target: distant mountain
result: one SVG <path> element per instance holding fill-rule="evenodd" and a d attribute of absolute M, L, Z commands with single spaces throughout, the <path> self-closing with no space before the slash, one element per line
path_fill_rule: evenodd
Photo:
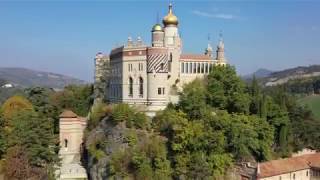
<path fill-rule="evenodd" d="M 66 85 L 73 84 L 84 84 L 87 82 L 75 78 L 59 74 L 48 72 L 44 72 L 32 70 L 24 68 L 0 68 L 0 79 L 4 80 L 8 83 L 12 84 L 16 86 L 25 87 L 39 86 L 52 88 L 57 89 L 63 89 Z"/>
<path fill-rule="evenodd" d="M 266 86 L 270 86 L 279 85 L 288 82 L 289 80 L 314 77 L 320 76 L 320 65 L 312 65 L 310 66 L 301 66 L 284 70 L 271 73 L 270 75 L 262 79 L 262 81 Z"/>
<path fill-rule="evenodd" d="M 256 78 L 261 78 L 268 77 L 271 73 L 272 75 L 273 71 L 267 69 L 261 68 L 256 71 L 254 73 L 243 76 L 244 79 L 251 79 L 253 76 L 254 74 Z"/>

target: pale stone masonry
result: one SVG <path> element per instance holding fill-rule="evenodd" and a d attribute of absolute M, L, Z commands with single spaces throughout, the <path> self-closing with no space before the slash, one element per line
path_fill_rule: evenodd
<path fill-rule="evenodd" d="M 59 157 L 61 158 L 61 165 L 58 171 L 56 172 L 58 180 L 83 180 L 87 179 L 87 175 L 86 171 L 82 166 L 80 160 L 83 141 L 83 133 L 86 126 L 86 118 L 80 117 L 71 111 L 67 110 L 60 115 L 59 127 L 60 131 L 59 135 L 60 145 Z"/>
<path fill-rule="evenodd" d="M 176 103 L 178 100 L 178 94 L 186 83 L 188 83 L 197 78 L 202 78 L 206 76 L 214 65 L 226 65 L 227 62 L 224 53 L 224 43 L 221 37 L 218 43 L 215 58 L 213 49 L 209 43 L 203 54 L 186 54 L 182 53 L 183 44 L 179 32 L 178 24 L 179 24 L 178 18 L 173 13 L 172 5 L 170 4 L 168 13 L 163 19 L 163 26 L 158 23 L 153 26 L 151 32 L 151 46 L 146 45 L 139 36 L 135 42 L 130 36 L 125 45 L 112 49 L 109 55 L 96 54 L 95 62 L 96 66 L 95 83 L 95 89 L 100 89 L 94 92 L 96 92 L 96 96 L 101 97 L 101 88 L 104 87 L 105 101 L 112 103 L 127 103 L 138 107 L 152 117 L 156 111 L 164 109 L 168 103 Z M 110 58 L 106 61 L 101 61 L 104 56 Z M 105 77 L 105 80 L 101 81 L 101 77 Z"/>

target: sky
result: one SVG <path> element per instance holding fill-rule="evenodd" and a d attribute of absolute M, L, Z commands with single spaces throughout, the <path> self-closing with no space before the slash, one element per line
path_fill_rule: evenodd
<path fill-rule="evenodd" d="M 93 81 L 94 65 L 94 57 L 97 52 L 109 53 L 111 49 L 126 42 L 129 35 L 135 40 L 140 35 L 146 44 L 150 44 L 151 28 L 157 21 L 158 14 L 161 20 L 167 13 L 169 0 L 157 1 L 153 0 L 149 1 L 119 1 L 71 0 L 65 1 L 61 0 L 51 1 L 46 0 L 40 1 L 16 0 L 10 1 L 0 0 L 0 67 L 22 67 L 63 74 L 89 81 Z M 272 70 L 278 70 L 305 65 L 320 64 L 320 0 L 250 0 L 186 1 L 178 0 L 173 2 L 173 10 L 179 21 L 179 29 L 183 42 L 183 53 L 203 53 L 208 43 L 208 35 L 212 45 L 216 47 L 221 31 L 225 44 L 225 52 L 229 63 L 235 66 L 238 72 L 243 75 L 251 73 L 260 68 L 266 68 Z"/>

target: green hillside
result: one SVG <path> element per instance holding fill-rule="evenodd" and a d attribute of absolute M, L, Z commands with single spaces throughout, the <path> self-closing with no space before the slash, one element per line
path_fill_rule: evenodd
<path fill-rule="evenodd" d="M 308 96 L 300 100 L 301 103 L 306 104 L 310 107 L 314 114 L 317 118 L 320 118 L 320 95 L 311 95 L 313 96 Z"/>

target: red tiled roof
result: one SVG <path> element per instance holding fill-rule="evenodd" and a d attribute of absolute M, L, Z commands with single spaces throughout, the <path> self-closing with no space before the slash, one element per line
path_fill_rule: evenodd
<path fill-rule="evenodd" d="M 60 115 L 59 117 L 62 118 L 76 118 L 79 116 L 70 110 L 64 110 Z"/>
<path fill-rule="evenodd" d="M 316 153 L 314 154 L 310 154 L 304 155 L 288 158 L 276 160 L 274 160 L 262 163 L 259 164 L 260 172 L 258 175 L 261 178 L 265 177 L 269 177 L 287 173 L 311 168 L 312 167 L 319 167 L 320 165 L 320 153 Z"/>
<path fill-rule="evenodd" d="M 212 58 L 206 55 L 202 54 L 181 54 L 180 57 L 181 60 L 212 60 Z"/>

